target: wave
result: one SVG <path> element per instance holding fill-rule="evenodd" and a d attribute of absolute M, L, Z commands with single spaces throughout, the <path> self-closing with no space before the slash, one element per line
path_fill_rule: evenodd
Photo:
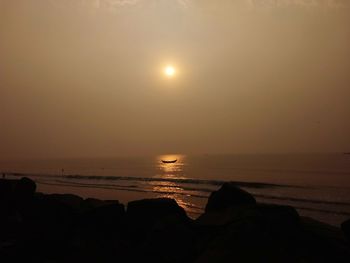
<path fill-rule="evenodd" d="M 153 182 L 169 182 L 181 184 L 209 185 L 212 186 L 220 186 L 225 183 L 228 182 L 232 183 L 240 187 L 253 188 L 261 188 L 284 187 L 293 187 L 304 188 L 301 186 L 282 184 L 255 182 L 234 181 L 220 180 L 208 180 L 204 179 L 184 178 L 145 177 L 116 176 L 108 176 L 86 175 L 68 175 L 46 174 L 37 174 L 15 173 L 7 173 L 7 175 L 16 176 L 30 176 L 52 178 L 78 179 L 83 180 L 94 180 L 117 181 L 130 181 Z"/>
<path fill-rule="evenodd" d="M 164 195 L 176 196 L 189 196 L 193 198 L 202 198 L 207 199 L 209 196 L 209 192 L 212 192 L 208 189 L 204 189 L 204 191 L 206 194 L 201 193 L 201 189 L 188 187 L 181 187 L 169 185 L 151 185 L 154 187 L 166 187 L 168 190 L 162 190 L 142 188 L 136 185 L 101 184 L 87 183 L 73 182 L 58 180 L 54 182 L 38 180 L 37 183 L 42 184 L 59 186 L 63 186 L 87 188 L 93 188 L 111 190 L 128 191 L 135 192 L 148 193 L 152 193 Z M 337 210 L 314 207 L 306 206 L 308 205 L 317 204 L 322 205 L 345 206 L 350 206 L 350 202 L 331 201 L 312 199 L 298 198 L 286 196 L 277 196 L 262 194 L 253 194 L 256 198 L 265 200 L 284 201 L 289 201 L 293 202 L 296 209 L 312 211 L 323 213 L 331 214 L 344 215 L 350 215 L 350 212 Z M 204 207 L 195 206 L 189 203 L 190 204 L 184 204 L 186 207 L 197 210 L 197 215 L 200 211 L 204 211 Z M 193 191 L 193 193 L 189 193 L 188 191 Z"/>
<path fill-rule="evenodd" d="M 187 196 L 190 194 L 177 191 L 169 191 L 155 190 L 140 188 L 134 188 L 117 185 L 107 185 L 78 183 L 70 182 L 63 183 L 59 183 L 40 181 L 36 181 L 37 183 L 42 184 L 60 186 L 80 187 L 103 189 L 118 190 L 135 192 L 152 193 L 162 194 L 173 195 L 180 195 Z M 201 198 L 208 198 L 208 196 L 206 195 L 194 194 L 189 195 L 192 197 Z"/>
<path fill-rule="evenodd" d="M 215 190 L 224 183 L 229 181 L 220 180 L 210 180 L 187 178 L 133 177 L 123 176 L 107 176 L 85 175 L 65 175 L 51 174 L 7 173 L 7 175 L 22 177 L 23 176 L 34 177 L 33 179 L 40 184 L 71 187 L 88 188 L 125 191 L 145 193 L 151 193 L 170 196 L 181 196 L 193 198 L 207 199 L 211 192 Z M 252 193 L 260 202 L 292 204 L 296 209 L 313 211 L 323 213 L 343 215 L 350 215 L 348 211 L 350 206 L 350 202 L 333 200 L 326 200 L 311 198 L 303 198 L 297 197 L 272 195 L 263 193 Z M 262 188 L 290 187 L 297 188 L 305 188 L 309 189 L 311 187 L 278 184 L 253 182 L 230 181 L 239 187 L 247 189 Z M 198 211 L 203 211 L 204 207 L 187 207 Z M 332 205 L 331 209 L 327 208 Z M 141 182 L 147 182 L 144 184 Z"/>
<path fill-rule="evenodd" d="M 94 184 L 72 183 L 69 182 L 65 183 L 53 183 L 47 182 L 39 181 L 36 183 L 42 184 L 60 186 L 81 187 L 115 190 L 127 191 L 147 193 L 153 193 L 167 195 L 175 195 L 188 196 L 188 194 L 186 193 L 171 191 L 148 190 L 146 189 L 138 189 L 121 186 L 115 185 L 102 185 Z M 333 204 L 350 205 L 350 203 L 340 202 L 332 202 L 326 201 L 305 199 L 301 199 L 286 197 L 279 197 L 263 195 L 254 195 L 257 197 L 262 197 L 266 199 L 290 200 L 298 202 L 325 204 Z M 294 205 L 295 208 L 299 210 L 305 210 L 315 212 L 338 215 L 350 216 L 350 212 L 344 211 L 337 211 L 299 205 Z M 196 205 L 190 204 L 185 203 L 181 205 L 192 210 L 191 213 L 199 215 L 204 211 L 204 207 L 194 206 Z M 198 198 L 209 198 L 205 195 L 192 194 L 191 197 Z"/>
<path fill-rule="evenodd" d="M 280 196 L 275 196 L 260 194 L 254 194 L 255 197 L 257 197 L 265 199 L 273 199 L 285 201 L 300 202 L 310 203 L 317 204 L 337 205 L 348 206 L 350 206 L 350 202 L 335 201 L 331 201 L 315 199 L 298 198 L 285 196 L 284 197 Z"/>
<path fill-rule="evenodd" d="M 52 183 L 40 181 L 36 181 L 39 183 L 46 184 L 62 185 L 69 186 L 98 188 L 109 189 L 123 190 L 127 191 L 144 192 L 149 192 L 165 194 L 174 194 L 190 196 L 200 198 L 208 198 L 213 189 L 200 188 L 186 187 L 180 187 L 177 185 L 163 185 L 155 184 L 150 186 L 155 187 L 166 187 L 167 191 L 156 190 L 152 189 L 142 188 L 136 185 L 128 185 L 106 184 L 96 184 L 64 181 L 60 180 L 56 180 L 57 183 Z M 278 196 L 262 194 L 252 194 L 257 198 L 267 199 L 272 200 L 289 201 L 303 203 L 323 204 L 328 205 L 335 205 L 350 206 L 350 202 L 335 201 L 331 201 L 316 199 L 298 198 L 286 196 Z M 197 193 L 195 194 L 191 194 L 183 191 L 192 191 Z M 209 193 L 207 194 L 197 194 L 199 192 Z M 168 190 L 173 189 L 175 190 Z"/>
<path fill-rule="evenodd" d="M 91 184 L 71 182 L 57 181 L 55 184 L 55 182 L 36 180 L 36 183 L 40 184 L 58 186 L 64 186 L 84 188 L 104 189 L 109 190 L 116 190 L 136 192 L 147 193 L 154 193 L 164 195 L 175 195 L 188 196 L 188 194 L 176 191 L 163 191 L 159 190 L 141 189 L 137 188 L 137 186 L 126 186 L 111 184 L 113 185 L 99 184 Z M 195 214 L 200 214 L 203 210 L 203 208 L 191 203 L 187 203 L 183 202 L 180 206 L 185 206 L 187 211 L 190 210 L 190 213 Z M 209 196 L 205 196 L 196 194 L 192 194 L 191 197 L 200 198 L 206 198 Z"/>
<path fill-rule="evenodd" d="M 307 210 L 307 211 L 323 213 L 336 215 L 349 216 L 350 216 L 350 212 L 344 211 L 338 211 L 322 209 L 309 207 L 298 206 L 294 206 L 295 209 L 300 210 Z"/>

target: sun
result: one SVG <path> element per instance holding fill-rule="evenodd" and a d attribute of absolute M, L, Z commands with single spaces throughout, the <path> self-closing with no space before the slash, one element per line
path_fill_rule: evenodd
<path fill-rule="evenodd" d="M 165 67 L 164 70 L 164 75 L 169 78 L 171 78 L 175 76 L 176 74 L 176 70 L 174 66 L 170 65 L 169 65 Z"/>

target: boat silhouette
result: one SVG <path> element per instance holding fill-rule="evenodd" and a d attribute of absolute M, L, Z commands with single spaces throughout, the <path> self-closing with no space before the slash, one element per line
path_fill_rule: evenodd
<path fill-rule="evenodd" d="M 164 163 L 173 163 L 177 162 L 177 159 L 173 160 L 160 160 Z"/>

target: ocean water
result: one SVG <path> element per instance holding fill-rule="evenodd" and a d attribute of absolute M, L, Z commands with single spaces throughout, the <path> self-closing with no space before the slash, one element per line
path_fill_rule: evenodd
<path fill-rule="evenodd" d="M 179 154 L 144 157 L 124 158 L 37 160 L 15 161 L 0 161 L 0 172 L 5 173 L 7 178 L 26 176 L 36 180 L 38 187 L 38 191 L 49 193 L 71 193 L 80 195 L 84 197 L 92 197 L 104 199 L 117 199 L 126 204 L 129 201 L 143 198 L 166 197 L 174 198 L 186 211 L 191 217 L 195 218 L 202 213 L 211 191 L 217 190 L 223 182 L 231 181 L 254 195 L 259 202 L 293 205 L 302 216 L 309 216 L 334 225 L 338 225 L 346 219 L 350 218 L 350 155 L 342 154 L 309 154 L 231 155 L 214 155 L 190 156 Z M 176 163 L 166 164 L 161 161 L 177 159 Z"/>

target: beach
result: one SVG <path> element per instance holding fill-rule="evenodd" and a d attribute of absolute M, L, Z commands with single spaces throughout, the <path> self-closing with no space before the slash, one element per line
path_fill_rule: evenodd
<path fill-rule="evenodd" d="M 306 216 L 310 216 L 324 222 L 337 226 L 350 215 L 350 156 L 339 153 L 335 154 L 231 155 L 204 155 L 196 156 L 176 154 L 133 158 L 69 159 L 1 162 L 0 171 L 7 174 L 7 178 L 18 178 L 24 176 L 31 178 L 37 183 L 38 191 L 45 193 L 67 193 L 76 194 L 85 198 L 92 197 L 100 199 L 117 199 L 124 203 L 137 199 L 163 197 L 174 198 L 186 211 L 193 218 L 198 217 L 203 211 L 208 197 L 212 191 L 216 190 L 225 182 L 233 182 L 255 196 L 260 202 L 289 205 L 295 206 L 299 213 Z M 163 164 L 160 159 L 178 158 L 177 162 L 173 164 Z"/>

